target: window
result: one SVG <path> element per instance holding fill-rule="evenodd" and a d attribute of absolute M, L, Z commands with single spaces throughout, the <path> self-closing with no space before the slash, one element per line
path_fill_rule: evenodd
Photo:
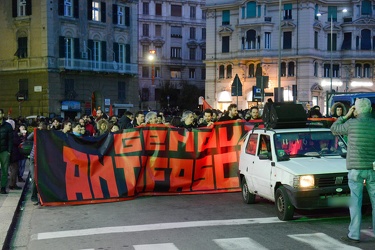
<path fill-rule="evenodd" d="M 323 77 L 327 78 L 330 77 L 330 64 L 324 64 L 324 72 Z"/>
<path fill-rule="evenodd" d="M 244 49 L 256 49 L 256 31 L 254 30 L 248 30 L 246 33 L 246 37 L 244 47 Z"/>
<path fill-rule="evenodd" d="M 12 3 L 12 17 L 25 16 L 29 16 L 33 13 L 31 13 L 32 7 L 31 5 L 32 1 L 30 0 L 13 0 Z M 60 8 L 62 9 L 61 13 L 63 13 L 63 7 Z"/>
<path fill-rule="evenodd" d="M 196 60 L 196 49 L 194 48 L 190 48 L 189 51 L 189 59 L 192 60 Z"/>
<path fill-rule="evenodd" d="M 19 0 L 18 3 L 18 16 L 26 16 L 26 1 L 24 0 Z"/>
<path fill-rule="evenodd" d="M 225 66 L 224 65 L 220 65 L 219 68 L 219 79 L 223 79 L 224 78 Z"/>
<path fill-rule="evenodd" d="M 161 37 L 162 35 L 161 36 L 162 31 L 160 30 L 162 30 L 162 26 L 160 25 L 155 25 L 155 36 L 157 37 Z"/>
<path fill-rule="evenodd" d="M 229 40 L 229 36 L 223 36 L 222 39 L 222 53 L 228 53 L 229 51 L 229 47 L 230 45 Z"/>
<path fill-rule="evenodd" d="M 317 49 L 318 49 L 318 33 L 316 30 L 314 33 L 314 48 Z"/>
<path fill-rule="evenodd" d="M 74 0 L 64 0 L 64 16 L 72 17 L 73 15 L 73 10 L 72 1 Z"/>
<path fill-rule="evenodd" d="M 180 26 L 171 26 L 171 37 L 180 38 L 182 38 L 182 27 Z"/>
<path fill-rule="evenodd" d="M 155 6 L 155 15 L 158 16 L 162 16 L 162 4 L 160 3 L 156 3 Z"/>
<path fill-rule="evenodd" d="M 93 58 L 94 64 L 94 68 L 99 68 L 101 67 L 102 55 L 102 45 L 100 41 L 94 41 Z"/>
<path fill-rule="evenodd" d="M 366 78 L 371 78 L 371 71 L 370 64 L 364 64 L 364 68 L 363 77 Z"/>
<path fill-rule="evenodd" d="M 351 50 L 352 44 L 352 33 L 350 32 L 345 32 L 344 34 L 344 38 L 343 43 L 341 49 L 344 50 Z"/>
<path fill-rule="evenodd" d="M 171 47 L 171 58 L 174 59 L 181 59 L 181 53 L 182 51 L 180 47 Z"/>
<path fill-rule="evenodd" d="M 256 17 L 256 2 L 248 2 L 246 5 L 246 18 L 252 18 Z"/>
<path fill-rule="evenodd" d="M 126 24 L 125 23 L 125 7 L 123 6 L 118 6 L 117 11 L 118 20 L 117 24 L 122 25 Z"/>
<path fill-rule="evenodd" d="M 189 68 L 189 79 L 195 79 L 195 68 Z"/>
<path fill-rule="evenodd" d="M 101 21 L 101 13 L 100 4 L 102 4 L 98 1 L 94 0 L 92 2 L 92 20 L 97 21 Z"/>
<path fill-rule="evenodd" d="M 148 66 L 143 66 L 142 69 L 142 77 L 145 78 L 149 78 L 149 74 L 150 76 L 149 71 L 150 71 Z"/>
<path fill-rule="evenodd" d="M 207 49 L 203 48 L 201 50 L 201 60 L 205 60 L 206 58 L 206 50 Z"/>
<path fill-rule="evenodd" d="M 190 39 L 196 39 L 196 28 L 194 27 L 190 27 Z"/>
<path fill-rule="evenodd" d="M 123 64 L 130 63 L 130 45 L 128 44 L 113 43 L 113 50 L 115 54 L 115 58 L 114 60 L 119 63 L 119 69 L 125 69 L 125 65 Z"/>
<path fill-rule="evenodd" d="M 149 3 L 147 2 L 143 2 L 143 7 L 142 11 L 143 15 L 149 15 Z"/>
<path fill-rule="evenodd" d="M 292 32 L 290 31 L 288 31 L 283 33 L 283 49 L 291 49 L 292 47 Z"/>
<path fill-rule="evenodd" d="M 181 70 L 177 68 L 171 68 L 171 78 L 178 79 L 182 78 L 181 77 Z"/>
<path fill-rule="evenodd" d="M 333 33 L 335 34 L 332 34 L 332 39 L 333 37 L 332 44 L 332 50 L 331 47 L 331 34 L 328 35 L 327 40 L 327 50 L 332 51 L 330 50 L 335 51 L 337 50 L 337 34 Z"/>
<path fill-rule="evenodd" d="M 161 58 L 162 56 L 162 46 L 155 46 L 156 54 L 157 58 Z"/>
<path fill-rule="evenodd" d="M 144 36 L 148 37 L 149 35 L 149 24 L 143 24 L 142 27 L 143 32 L 143 36 Z"/>
<path fill-rule="evenodd" d="M 294 62 L 289 62 L 288 65 L 288 76 L 290 77 L 294 77 L 295 73 L 294 74 L 294 69 L 295 65 Z"/>
<path fill-rule="evenodd" d="M 201 70 L 201 80 L 205 80 L 206 78 L 206 70 L 207 69 L 203 68 Z"/>
<path fill-rule="evenodd" d="M 230 23 L 230 12 L 229 10 L 225 10 L 223 11 L 222 12 L 222 25 L 229 25 Z"/>
<path fill-rule="evenodd" d="M 227 78 L 232 78 L 232 65 L 227 65 Z"/>
<path fill-rule="evenodd" d="M 355 64 L 355 77 L 360 78 L 362 77 L 362 71 L 361 73 L 362 69 L 362 65 L 360 64 Z"/>
<path fill-rule="evenodd" d="M 23 94 L 25 98 L 26 101 L 28 97 L 28 79 L 19 79 L 19 94 Z"/>
<path fill-rule="evenodd" d="M 142 95 L 141 97 L 142 101 L 149 101 L 149 89 L 147 88 L 142 88 L 142 92 L 141 96 Z"/>
<path fill-rule="evenodd" d="M 339 73 L 341 72 L 339 72 L 340 66 L 337 64 L 333 64 L 333 76 L 332 77 L 336 78 L 340 77 Z"/>
<path fill-rule="evenodd" d="M 254 64 L 250 64 L 248 70 L 248 77 L 250 78 L 254 78 L 255 76 L 255 66 Z"/>
<path fill-rule="evenodd" d="M 161 71 L 160 67 L 155 67 L 155 73 L 154 71 L 155 77 L 160 78 L 161 76 Z"/>
<path fill-rule="evenodd" d="M 328 13 L 327 18 L 328 16 L 328 22 L 331 22 L 331 18 L 332 16 L 332 21 L 335 22 L 337 22 L 337 6 L 328 6 Z"/>
<path fill-rule="evenodd" d="M 150 52 L 149 45 L 143 45 L 142 48 L 142 52 L 143 58 L 148 58 Z"/>
<path fill-rule="evenodd" d="M 74 89 L 74 79 L 65 79 L 65 99 L 72 100 L 74 100 L 76 96 L 76 93 Z"/>
<path fill-rule="evenodd" d="M 73 39 L 71 38 L 65 38 L 65 45 L 64 49 L 65 53 L 63 54 L 65 54 L 65 58 L 68 59 L 73 59 L 74 50 Z M 73 62 L 66 61 L 66 63 L 68 63 L 69 64 Z M 73 66 L 71 65 L 70 65 L 68 66 Z"/>
<path fill-rule="evenodd" d="M 121 25 L 125 26 L 129 26 L 130 24 L 130 8 L 125 6 L 113 4 L 112 20 L 113 24 Z"/>
<path fill-rule="evenodd" d="M 371 50 L 371 31 L 368 29 L 365 29 L 361 30 L 361 50 Z"/>
<path fill-rule="evenodd" d="M 182 16 L 182 6 L 180 5 L 176 5 L 172 4 L 171 7 L 171 16 L 180 17 Z"/>
<path fill-rule="evenodd" d="M 196 7 L 194 6 L 190 6 L 190 19 L 196 19 Z"/>
<path fill-rule="evenodd" d="M 284 4 L 284 20 L 288 20 L 292 19 L 292 4 Z"/>
<path fill-rule="evenodd" d="M 271 33 L 269 32 L 265 32 L 265 49 L 271 49 Z"/>
<path fill-rule="evenodd" d="M 371 10 L 372 5 L 371 1 L 367 0 L 362 0 L 361 13 L 361 15 L 371 16 L 372 14 L 372 8 Z"/>
<path fill-rule="evenodd" d="M 121 100 L 125 100 L 126 98 L 126 83 L 121 81 L 122 82 L 118 82 L 118 99 Z"/>
<path fill-rule="evenodd" d="M 255 155 L 256 151 L 256 149 L 258 138 L 258 134 L 252 134 L 249 136 L 248 145 L 247 143 L 245 151 L 247 155 L 248 154 Z"/>
<path fill-rule="evenodd" d="M 318 77 L 318 64 L 316 61 L 314 64 L 314 76 L 317 77 Z"/>
<path fill-rule="evenodd" d="M 19 37 L 18 40 L 18 48 L 15 54 L 13 54 L 19 58 L 26 58 L 28 57 L 27 44 L 27 37 Z"/>
<path fill-rule="evenodd" d="M 202 40 L 205 40 L 206 38 L 206 28 L 202 28 Z"/>
<path fill-rule="evenodd" d="M 286 64 L 287 63 L 283 62 L 281 64 L 281 77 L 285 77 L 286 75 Z"/>

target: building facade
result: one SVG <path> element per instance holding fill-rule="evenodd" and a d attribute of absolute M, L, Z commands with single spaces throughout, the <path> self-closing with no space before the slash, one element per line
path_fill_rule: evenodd
<path fill-rule="evenodd" d="M 137 53 L 138 46 L 137 33 L 137 1 L 107 0 L 61 0 L 57 1 L 7 0 L 0 2 L 0 29 L 1 33 L 0 48 L 0 83 L 2 90 L 0 94 L 0 107 L 9 112 L 12 117 L 34 115 L 41 115 L 49 117 L 59 116 L 74 118 L 84 114 L 91 114 L 93 110 L 100 108 L 108 113 L 110 105 L 114 106 L 115 113 L 120 113 L 127 109 L 139 107 Z"/>
<path fill-rule="evenodd" d="M 162 98 L 166 98 L 162 94 L 163 88 L 169 87 L 178 90 L 183 88 L 184 84 L 192 84 L 203 90 L 205 85 L 205 66 L 203 62 L 205 58 L 206 48 L 206 20 L 205 12 L 201 10 L 205 5 L 205 1 L 196 0 L 188 1 L 180 1 L 140 0 L 138 12 L 139 38 L 138 56 L 139 60 L 139 81 L 140 95 L 142 102 L 142 108 L 161 109 L 160 102 Z M 176 95 L 167 96 L 169 102 L 174 103 L 179 96 L 178 91 Z M 150 57 L 150 51 L 155 54 Z"/>
<path fill-rule="evenodd" d="M 219 109 L 224 109 L 231 103 L 238 103 L 239 109 L 245 109 L 255 105 L 261 105 L 262 101 L 270 98 L 277 101 L 294 101 L 300 103 L 318 105 L 326 111 L 325 100 L 329 91 L 346 92 L 375 91 L 374 80 L 375 36 L 375 2 L 368 0 L 346 1 L 277 1 L 273 0 L 259 1 L 249 1 L 207 0 L 205 6 L 207 22 L 207 47 L 205 64 L 206 65 L 205 99 L 212 106 Z M 242 95 L 232 95 L 231 91 L 236 74 L 242 85 Z M 263 85 L 265 94 L 259 96 Z"/>

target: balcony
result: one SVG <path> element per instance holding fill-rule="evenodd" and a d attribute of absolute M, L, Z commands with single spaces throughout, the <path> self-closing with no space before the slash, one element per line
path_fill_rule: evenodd
<path fill-rule="evenodd" d="M 114 61 L 112 62 L 104 62 L 89 60 L 74 59 L 60 58 L 58 61 L 58 68 L 61 70 L 71 70 L 88 71 L 103 72 L 107 72 L 125 74 L 138 74 L 138 68 L 137 64 L 133 64 L 119 63 Z"/>

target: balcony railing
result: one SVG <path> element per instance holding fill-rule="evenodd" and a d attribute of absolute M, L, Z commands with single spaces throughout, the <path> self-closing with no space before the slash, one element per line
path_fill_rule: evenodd
<path fill-rule="evenodd" d="M 137 64 L 131 64 L 114 62 L 108 62 L 88 60 L 74 59 L 60 58 L 58 62 L 58 68 L 62 69 L 91 71 L 102 72 L 121 73 L 124 74 L 138 74 L 138 68 Z"/>

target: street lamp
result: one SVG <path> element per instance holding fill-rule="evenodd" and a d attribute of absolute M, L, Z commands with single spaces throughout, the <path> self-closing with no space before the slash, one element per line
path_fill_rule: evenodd
<path fill-rule="evenodd" d="M 156 51 L 154 50 L 150 50 L 149 53 L 148 59 L 151 63 L 151 73 L 152 85 L 154 85 L 155 77 L 155 73 L 154 62 L 156 55 Z"/>

